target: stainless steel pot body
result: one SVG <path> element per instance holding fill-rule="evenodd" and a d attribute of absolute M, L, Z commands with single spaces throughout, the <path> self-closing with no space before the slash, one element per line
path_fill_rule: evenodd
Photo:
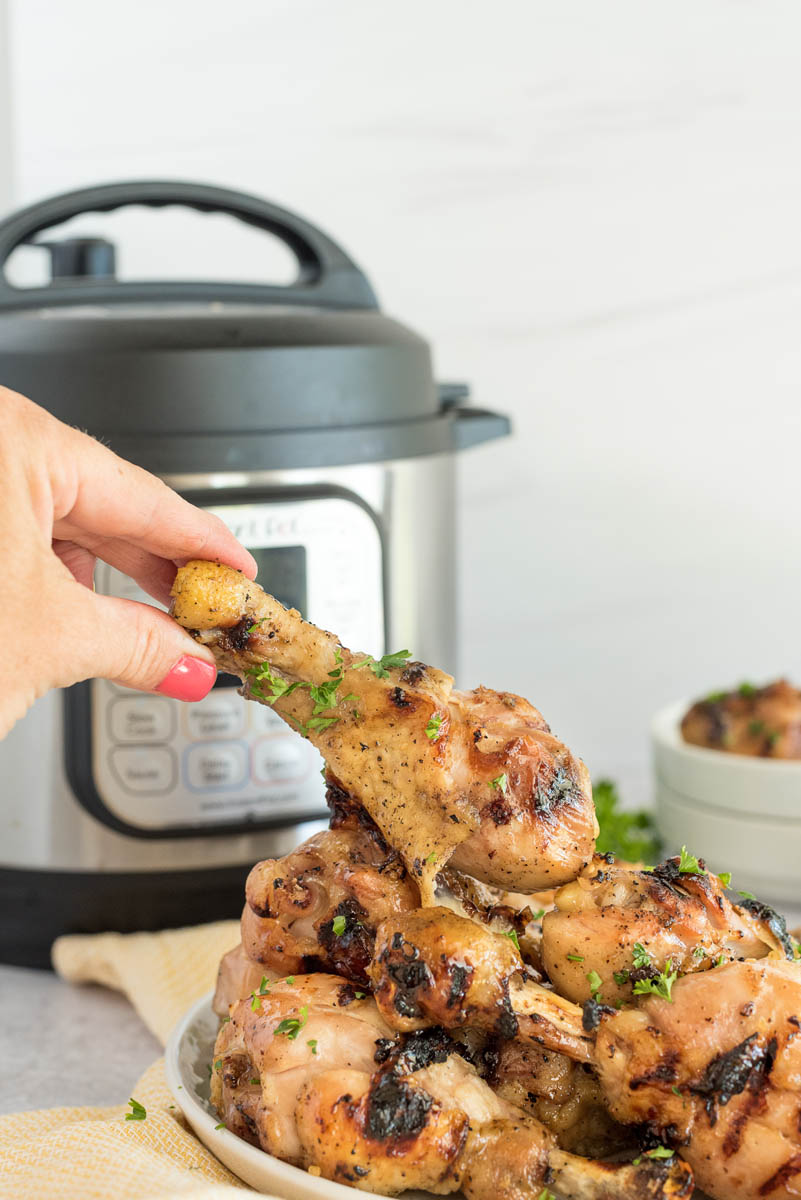
<path fill-rule="evenodd" d="M 113 903 L 119 914 L 118 927 L 138 927 L 121 892 L 128 885 L 133 908 L 158 910 L 168 895 L 175 900 L 177 923 L 200 918 L 201 896 L 232 886 L 240 893 L 245 872 L 257 860 L 287 852 L 326 816 L 319 755 L 263 706 L 244 703 L 233 688 L 218 688 L 196 706 L 132 692 L 98 679 L 43 697 L 0 745 L 0 903 L 18 908 L 22 924 L 34 906 L 51 914 L 38 924 L 53 928 L 67 907 L 85 911 L 85 928 L 96 925 L 96 905 Z M 345 643 L 374 654 L 407 647 L 415 656 L 455 671 L 454 463 L 451 454 L 402 461 L 306 471 L 168 477 L 171 486 L 215 511 L 258 553 L 278 551 L 282 576 L 286 576 L 286 552 L 301 553 L 308 618 L 339 633 Z M 133 595 L 131 584 L 100 564 L 97 586 L 114 594 Z M 16 946 L 14 933 L 0 955 L 18 961 L 39 961 L 44 950 Z M 197 898 L 190 909 L 186 890 Z"/>

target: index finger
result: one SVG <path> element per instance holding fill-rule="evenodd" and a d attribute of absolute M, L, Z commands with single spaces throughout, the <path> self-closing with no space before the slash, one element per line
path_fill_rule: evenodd
<path fill-rule="evenodd" d="M 257 565 L 251 554 L 243 547 L 220 519 L 185 500 L 154 475 L 123 459 L 89 436 L 52 420 L 59 434 L 48 438 L 48 458 L 53 495 L 55 536 L 61 531 L 79 529 L 100 537 L 121 540 L 159 557 L 179 563 L 195 558 L 214 559 L 243 571 L 250 579 L 255 577 Z"/>

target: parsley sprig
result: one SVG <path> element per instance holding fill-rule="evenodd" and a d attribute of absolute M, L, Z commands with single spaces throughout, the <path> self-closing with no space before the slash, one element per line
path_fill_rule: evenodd
<path fill-rule="evenodd" d="M 146 1108 L 134 1098 L 130 1098 L 128 1102 L 131 1108 L 131 1112 L 124 1115 L 126 1121 L 141 1121 L 146 1120 L 147 1115 Z"/>
<path fill-rule="evenodd" d="M 370 655 L 352 664 L 352 669 L 359 669 L 368 667 L 377 678 L 389 678 L 389 669 L 395 669 L 405 666 L 411 656 L 411 652 L 406 650 L 386 654 L 377 660 Z"/>
<path fill-rule="evenodd" d="M 299 1017 L 295 1018 L 283 1018 L 276 1027 L 274 1031 L 275 1035 L 282 1035 L 291 1040 L 295 1040 L 302 1028 L 306 1025 L 308 1018 L 308 1005 L 303 1005 L 299 1011 Z"/>
<path fill-rule="evenodd" d="M 638 1165 L 642 1160 L 642 1156 L 654 1160 L 665 1160 L 674 1157 L 675 1152 L 669 1148 L 659 1145 L 632 1160 L 633 1165 Z"/>
<path fill-rule="evenodd" d="M 312 714 L 305 724 L 290 714 L 286 714 L 304 736 L 308 736 L 310 732 L 323 730 L 338 722 L 340 718 L 334 715 L 329 715 L 338 704 L 359 699 L 353 692 L 339 698 L 338 690 L 344 679 L 344 666 L 341 651 L 338 646 L 334 651 L 335 668 L 329 672 L 327 680 L 319 684 L 301 680 L 289 682 L 276 673 L 267 661 L 249 669 L 251 695 L 270 706 L 299 689 L 308 689 L 313 705 Z M 405 650 L 382 656 L 378 661 L 370 655 L 351 665 L 352 670 L 369 667 L 378 678 L 389 678 L 389 669 L 403 666 L 410 656 L 410 652 Z"/>
<path fill-rule="evenodd" d="M 444 718 L 442 714 L 435 712 L 429 720 L 424 731 L 431 742 L 437 741 L 440 736 L 440 731 Z"/>
<path fill-rule="evenodd" d="M 519 937 L 515 929 L 509 929 L 511 930 L 501 931 L 502 935 L 510 940 L 515 946 L 519 953 L 520 951 Z"/>
<path fill-rule="evenodd" d="M 678 869 L 680 874 L 689 874 L 703 876 L 707 874 L 706 870 L 701 866 L 698 858 L 688 852 L 686 846 L 681 847 L 679 866 Z"/>
<path fill-rule="evenodd" d="M 669 958 L 662 970 L 650 978 L 637 980 L 634 984 L 633 991 L 635 995 L 654 994 L 672 1003 L 672 987 L 678 977 L 678 971 L 672 969 L 672 962 Z"/>
<path fill-rule="evenodd" d="M 650 813 L 646 811 L 632 812 L 623 810 L 616 785 L 610 780 L 602 779 L 593 784 L 593 798 L 600 831 L 596 844 L 597 853 L 610 853 L 629 861 L 655 862 L 659 860 L 662 847 L 656 826 Z"/>

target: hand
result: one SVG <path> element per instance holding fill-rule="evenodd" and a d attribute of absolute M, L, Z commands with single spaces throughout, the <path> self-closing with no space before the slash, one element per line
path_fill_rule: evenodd
<path fill-rule="evenodd" d="M 46 690 L 100 675 L 132 688 L 196 700 L 207 694 L 216 678 L 212 657 L 163 612 L 150 605 L 100 595 L 93 591 L 93 569 L 98 557 L 127 574 L 158 601 L 166 604 L 177 566 L 192 558 L 215 559 L 255 576 L 256 563 L 219 519 L 189 504 L 151 474 L 123 460 L 91 438 L 67 426 L 19 394 L 0 388 L 0 621 L 3 635 L 0 653 L 0 738 Z"/>

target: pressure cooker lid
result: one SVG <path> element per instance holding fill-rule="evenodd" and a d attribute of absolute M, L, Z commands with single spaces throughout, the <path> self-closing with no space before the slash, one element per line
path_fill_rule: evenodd
<path fill-rule="evenodd" d="M 203 212 L 225 212 L 283 240 L 298 258 L 298 277 L 289 285 L 168 281 L 128 282 L 114 279 L 114 250 L 107 241 L 82 238 L 46 243 L 53 256 L 53 278 L 47 287 L 15 288 L 0 270 L 0 382 L 30 396 L 61 418 L 101 437 L 120 453 L 162 474 L 320 466 L 401 458 L 460 449 L 509 432 L 505 417 L 464 406 L 467 388 L 434 384 L 429 347 L 419 335 L 381 313 L 368 279 L 345 252 L 323 232 L 295 214 L 257 198 L 224 189 L 182 182 L 136 182 L 81 189 L 31 206 L 0 222 L 0 268 L 18 245 L 83 212 L 112 210 L 130 204 L 189 206 Z"/>

